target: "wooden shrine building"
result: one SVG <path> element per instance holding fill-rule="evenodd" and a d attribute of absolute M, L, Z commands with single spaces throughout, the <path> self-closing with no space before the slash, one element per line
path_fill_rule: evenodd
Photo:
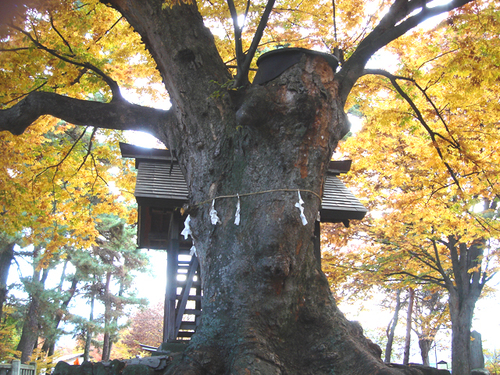
<path fill-rule="evenodd" d="M 202 288 L 198 260 L 195 255 L 190 256 L 191 239 L 185 240 L 180 234 L 183 229 L 184 218 L 181 217 L 180 209 L 188 200 L 187 186 L 178 164 L 168 150 L 144 148 L 122 143 L 120 145 L 122 156 L 126 158 L 134 158 L 137 171 L 135 194 L 138 205 L 138 244 L 140 248 L 167 250 L 167 283 L 165 297 L 163 342 L 172 342 L 190 339 L 199 324 L 202 305 Z M 331 161 L 326 178 L 320 213 L 321 222 L 341 222 L 348 226 L 349 220 L 360 220 L 366 215 L 367 210 L 336 176 L 350 171 L 351 161 Z M 320 222 L 316 221 L 315 232 L 315 255 L 320 265 L 321 260 L 320 243 Z"/>

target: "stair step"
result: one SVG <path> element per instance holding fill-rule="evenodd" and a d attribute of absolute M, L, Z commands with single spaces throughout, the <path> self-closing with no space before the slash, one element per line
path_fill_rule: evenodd
<path fill-rule="evenodd" d="M 192 330 L 192 331 L 196 330 L 197 324 L 194 322 L 182 322 L 180 328 L 182 330 Z"/>
<path fill-rule="evenodd" d="M 186 285 L 187 281 L 188 280 L 177 280 L 176 284 L 178 288 L 179 287 Z M 192 282 L 191 287 L 196 287 L 201 286 L 201 281 L 199 280 Z"/>
<path fill-rule="evenodd" d="M 188 300 L 200 301 L 202 300 L 202 296 L 198 295 L 189 295 L 188 298 Z M 179 300 L 183 297 L 180 295 L 176 295 L 176 299 Z"/>
<path fill-rule="evenodd" d="M 200 316 L 201 314 L 201 310 L 193 309 L 185 309 L 184 314 L 187 315 L 193 315 Z"/>
<path fill-rule="evenodd" d="M 177 337 L 193 337 L 191 336 L 195 333 L 191 331 L 179 331 Z"/>

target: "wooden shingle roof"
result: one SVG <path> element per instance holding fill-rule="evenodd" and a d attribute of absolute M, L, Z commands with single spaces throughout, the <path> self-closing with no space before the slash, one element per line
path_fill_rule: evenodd
<path fill-rule="evenodd" d="M 178 164 L 173 161 L 168 150 L 147 149 L 127 144 L 120 144 L 123 157 L 135 158 L 138 171 L 135 190 L 136 199 L 139 205 L 169 208 L 181 207 L 188 199 L 188 191 L 187 186 Z M 337 176 L 341 173 L 345 173 L 350 169 L 351 161 L 330 162 L 328 173 L 325 180 L 324 195 L 323 193 L 320 215 L 322 222 L 343 222 L 353 219 L 361 220 L 366 214 L 367 210 L 349 190 Z"/>

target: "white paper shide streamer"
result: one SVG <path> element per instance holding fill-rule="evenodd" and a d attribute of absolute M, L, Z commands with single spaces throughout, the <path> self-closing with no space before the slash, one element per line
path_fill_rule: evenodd
<path fill-rule="evenodd" d="M 239 226 L 240 222 L 240 199 L 239 194 L 237 195 L 238 199 L 236 208 L 235 219 L 234 224 L 238 226 Z"/>
<path fill-rule="evenodd" d="M 299 200 L 295 205 L 300 211 L 300 217 L 304 226 L 308 223 L 306 218 L 304 214 L 304 208 L 303 206 L 304 202 L 301 197 L 300 190 L 298 190 L 298 196 Z"/>
<path fill-rule="evenodd" d="M 214 206 L 215 204 L 215 198 L 212 202 L 212 204 L 211 208 L 209 212 L 211 220 L 212 225 L 222 224 L 221 223 L 221 221 L 218 216 Z"/>
<path fill-rule="evenodd" d="M 190 256 L 197 256 L 196 249 L 197 248 L 193 245 L 190 249 Z"/>
<path fill-rule="evenodd" d="M 190 222 L 191 220 L 190 215 L 188 215 L 184 223 L 184 228 L 182 232 L 181 231 L 181 235 L 183 235 L 185 240 L 189 239 L 188 238 L 188 236 L 191 236 L 192 238 L 192 234 L 190 226 Z"/>

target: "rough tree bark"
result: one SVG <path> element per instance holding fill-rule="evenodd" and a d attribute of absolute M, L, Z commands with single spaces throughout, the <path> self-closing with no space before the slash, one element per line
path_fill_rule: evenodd
<path fill-rule="evenodd" d="M 170 96 L 173 109 L 166 111 L 142 109 L 125 102 L 114 84 L 108 80 L 114 99 L 109 103 L 88 103 L 48 93 L 32 93 L 10 109 L 0 111 L 0 128 L 18 135 L 40 115 L 50 114 L 74 123 L 124 129 L 131 128 L 147 130 L 164 142 L 177 155 L 189 188 L 191 224 L 195 244 L 200 261 L 204 295 L 202 323 L 179 364 L 169 369 L 169 374 L 393 374 L 421 374 L 417 369 L 392 369 L 382 362 L 379 351 L 362 334 L 358 326 L 350 323 L 337 308 L 325 277 L 317 265 L 314 255 L 314 222 L 317 216 L 326 168 L 338 141 L 349 130 L 343 108 L 347 96 L 373 53 L 429 17 L 465 4 L 469 0 L 454 0 L 444 6 L 422 7 L 422 2 L 396 0 L 387 14 L 336 74 L 322 57 L 304 55 L 300 61 L 277 78 L 263 85 L 249 85 L 233 90 L 224 89 L 232 78 L 219 56 L 212 36 L 204 25 L 195 3 L 163 7 L 165 0 L 109 0 L 103 1 L 118 10 L 139 34 L 156 63 Z M 241 225 L 235 226 L 236 194 L 249 194 L 241 198 Z M 307 225 L 302 225 L 297 206 L 299 189 L 304 203 Z M 221 223 L 212 226 L 209 211 L 214 199 Z"/>
<path fill-rule="evenodd" d="M 200 259 L 204 292 L 204 319 L 188 351 L 183 366 L 173 370 L 171 374 L 201 373 L 326 374 L 332 371 L 350 374 L 389 371 L 375 355 L 364 338 L 356 335 L 350 324 L 337 309 L 329 291 L 327 280 L 317 266 L 313 252 L 314 223 L 319 207 L 324 173 L 336 143 L 345 132 L 346 124 L 331 68 L 322 57 L 304 57 L 301 62 L 267 85 L 250 88 L 244 97 L 233 126 L 232 137 L 220 146 L 230 148 L 222 153 L 231 158 L 215 158 L 207 166 L 198 166 L 187 178 L 189 186 L 205 188 L 193 192 L 193 204 L 215 197 L 243 193 L 256 193 L 241 199 L 241 225 L 233 224 L 237 200 L 233 198 L 218 199 L 215 206 L 221 218 L 221 224 L 212 226 L 209 215 L 210 203 L 195 206 L 190 212 L 195 244 Z M 298 200 L 297 188 L 316 193 L 302 192 L 308 225 L 302 226 L 296 204 Z M 199 158 L 206 158 L 203 146 Z M 275 160 L 275 165 L 269 169 L 269 160 Z"/>

